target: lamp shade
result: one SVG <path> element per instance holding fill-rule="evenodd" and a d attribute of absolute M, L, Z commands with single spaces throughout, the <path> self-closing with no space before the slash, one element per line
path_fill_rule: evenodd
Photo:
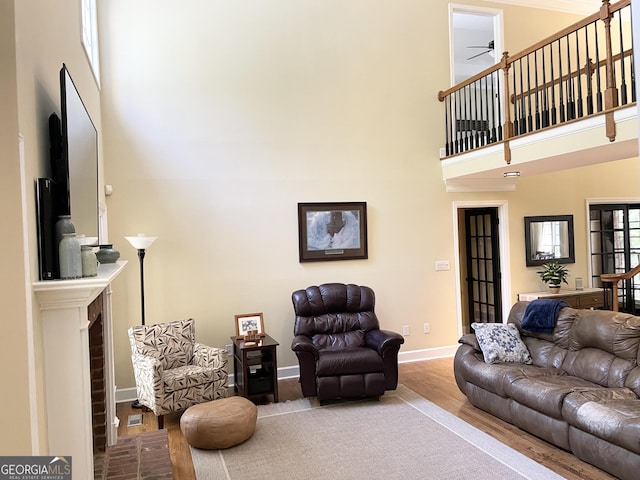
<path fill-rule="evenodd" d="M 147 236 L 143 234 L 139 234 L 136 236 L 126 236 L 125 239 L 135 248 L 139 250 L 145 250 L 149 248 L 154 242 L 158 237 L 156 236 Z"/>

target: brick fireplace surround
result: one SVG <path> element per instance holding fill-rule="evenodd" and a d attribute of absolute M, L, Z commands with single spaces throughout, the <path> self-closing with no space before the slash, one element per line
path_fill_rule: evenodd
<path fill-rule="evenodd" d="M 91 392 L 93 446 L 94 455 L 105 451 L 107 444 L 107 432 L 106 409 L 107 398 L 105 374 L 104 324 L 102 312 L 103 310 L 103 292 L 88 306 L 89 332 L 89 348 Z"/>
<path fill-rule="evenodd" d="M 104 452 L 105 447 L 116 444 L 118 420 L 116 416 L 111 306 L 112 282 L 121 273 L 127 262 L 119 262 L 112 264 L 100 265 L 97 277 L 72 280 L 40 281 L 33 284 L 33 290 L 41 311 L 44 352 L 44 371 L 46 395 L 47 450 L 40 453 L 44 455 L 72 456 L 73 480 L 86 480 L 93 477 L 94 471 L 93 459 L 94 453 Z"/>

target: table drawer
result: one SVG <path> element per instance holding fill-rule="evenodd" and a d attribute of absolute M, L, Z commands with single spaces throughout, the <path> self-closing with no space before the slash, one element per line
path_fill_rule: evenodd
<path fill-rule="evenodd" d="M 599 292 L 601 293 L 597 293 L 582 295 L 577 298 L 578 302 L 578 308 L 600 308 L 604 307 L 604 298 L 603 293 Z"/>

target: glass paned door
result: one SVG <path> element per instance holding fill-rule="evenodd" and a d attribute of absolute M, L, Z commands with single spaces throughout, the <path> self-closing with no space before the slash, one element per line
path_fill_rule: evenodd
<path fill-rule="evenodd" d="M 621 274 L 629 271 L 640 264 L 640 204 L 605 204 L 605 205 L 590 205 L 590 231 L 591 253 L 592 287 L 603 287 L 600 275 L 606 273 L 616 273 Z M 618 292 L 619 310 L 635 314 L 639 309 L 636 299 L 640 300 L 640 279 L 637 274 L 634 278 L 620 282 Z"/>
<path fill-rule="evenodd" d="M 500 269 L 498 223 L 498 213 L 496 208 L 465 210 L 466 247 L 467 269 L 466 276 L 469 306 L 469 317 L 470 323 L 476 322 L 483 323 L 502 323 Z"/>

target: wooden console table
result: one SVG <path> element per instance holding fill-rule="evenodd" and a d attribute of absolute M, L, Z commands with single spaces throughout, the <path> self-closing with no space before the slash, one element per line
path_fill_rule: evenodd
<path fill-rule="evenodd" d="M 568 303 L 571 307 L 578 309 L 597 308 L 601 308 L 605 307 L 605 290 L 601 288 L 586 288 L 582 290 L 562 289 L 556 295 L 548 291 L 525 293 L 518 293 L 518 301 L 530 301 L 541 298 L 545 298 L 563 300 Z"/>

